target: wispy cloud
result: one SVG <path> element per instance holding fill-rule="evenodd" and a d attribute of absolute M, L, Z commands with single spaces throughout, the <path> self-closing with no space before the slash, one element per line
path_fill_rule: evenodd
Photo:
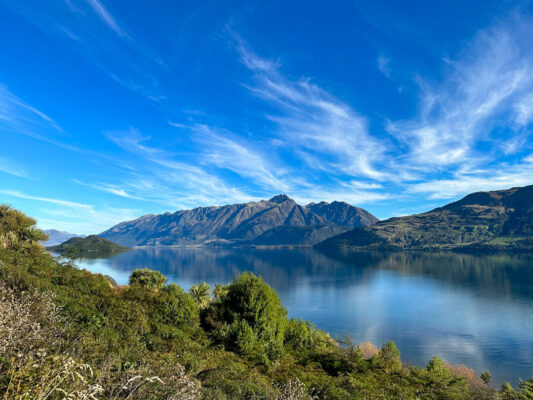
<path fill-rule="evenodd" d="M 37 216 L 38 226 L 44 229 L 54 228 L 80 234 L 91 234 L 98 233 L 122 221 L 134 219 L 140 215 L 140 210 L 109 207 L 96 207 L 92 205 L 61 199 L 37 196 L 28 194 L 15 190 L 9 190 L 0 190 L 0 194 L 9 197 L 17 199 L 28 200 L 32 202 L 48 204 L 53 208 L 42 207 L 38 207 L 38 215 L 33 216 Z M 16 207 L 24 209 L 24 207 L 18 206 Z"/>
<path fill-rule="evenodd" d="M 159 101 L 165 98 L 164 91 L 160 86 L 158 76 L 169 71 L 169 66 L 158 54 L 124 26 L 115 15 L 111 13 L 102 0 L 71 0 L 44 2 L 22 2 L 14 0 L 0 0 L 4 4 L 34 24 L 46 33 L 64 38 L 73 43 L 73 48 L 106 73 L 114 80 L 128 89 L 155 101 Z"/>
<path fill-rule="evenodd" d="M 341 172 L 353 176 L 363 176 L 378 180 L 386 178 L 387 174 L 379 167 L 387 150 L 387 142 L 370 134 L 366 118 L 360 115 L 347 104 L 339 100 L 309 79 L 290 80 L 280 73 L 280 62 L 263 59 L 256 55 L 238 35 L 230 30 L 243 64 L 255 74 L 255 85 L 246 85 L 251 93 L 273 105 L 275 111 L 267 116 L 279 126 L 278 136 L 295 148 L 305 162 L 318 153 L 321 161 L 319 165 L 309 163 L 307 167 Z"/>
<path fill-rule="evenodd" d="M 480 159 L 477 143 L 491 140 L 497 144 L 514 139 L 514 135 L 501 135 L 503 129 L 509 127 L 506 115 L 515 114 L 516 121 L 522 125 L 528 122 L 531 114 L 531 91 L 533 87 L 533 61 L 532 57 L 533 44 L 523 38 L 533 36 L 533 30 L 530 22 L 517 18 L 489 29 L 480 31 L 474 40 L 465 47 L 455 59 L 445 59 L 445 79 L 436 85 L 421 77 L 417 78 L 421 91 L 419 113 L 415 118 L 405 121 L 389 122 L 388 130 L 409 147 L 408 159 L 410 164 L 417 168 L 431 170 L 435 167 L 448 168 Z M 495 157 L 495 155 L 484 152 L 485 156 Z"/>
<path fill-rule="evenodd" d="M 117 132 L 109 133 L 108 137 L 118 146 L 131 153 L 141 157 L 149 163 L 140 174 L 133 174 L 130 182 L 125 184 L 133 195 L 179 208 L 188 208 L 203 205 L 221 204 L 254 200 L 256 197 L 250 194 L 241 187 L 230 185 L 215 172 L 210 172 L 198 165 L 181 161 L 179 156 L 167 150 L 149 145 L 150 137 L 142 136 L 138 130 L 132 129 L 124 132 Z M 197 153 L 195 160 L 199 158 Z"/>
<path fill-rule="evenodd" d="M 97 0 L 87 0 L 87 2 L 101 19 L 107 25 L 121 37 L 127 36 L 123 29 L 117 23 L 114 18 L 103 5 L 102 3 Z"/>
<path fill-rule="evenodd" d="M 45 135 L 45 131 L 49 135 L 51 132 L 54 136 L 63 132 L 62 128 L 50 117 L 43 112 L 25 102 L 14 94 L 5 86 L 0 84 L 0 128 L 5 131 L 24 134 L 30 136 L 41 138 Z"/>
<path fill-rule="evenodd" d="M 501 164 L 496 167 L 471 173 L 459 173 L 455 174 L 450 178 L 438 178 L 407 186 L 406 190 L 408 194 L 424 195 L 431 199 L 447 199 L 456 198 L 466 194 L 479 191 L 498 190 L 513 187 L 530 185 L 533 184 L 533 156 L 528 156 L 515 163 L 507 164 Z"/>
<path fill-rule="evenodd" d="M 379 54 L 377 61 L 378 69 L 388 78 L 392 77 L 391 76 L 391 70 L 389 65 L 390 63 L 390 59 L 383 54 Z"/>
<path fill-rule="evenodd" d="M 104 159 L 110 162 L 116 167 L 123 169 L 131 168 L 126 164 L 105 154 L 101 151 L 93 151 L 82 148 L 72 144 L 74 141 L 72 136 L 67 132 L 52 118 L 42 111 L 38 109 L 14 94 L 5 86 L 0 84 L 0 129 L 2 133 L 9 134 L 23 135 L 69 151 L 75 152 L 93 158 Z M 22 172 L 23 168 L 19 166 L 18 170 Z"/>
<path fill-rule="evenodd" d="M 260 144 L 256 143 L 251 143 L 240 136 L 225 130 L 211 127 L 204 124 L 195 124 L 187 125 L 171 123 L 172 126 L 187 129 L 193 133 L 192 138 L 199 146 L 201 154 L 198 161 L 202 164 L 232 171 L 242 177 L 251 179 L 255 183 L 270 191 L 291 191 L 290 178 L 286 172 L 281 160 L 274 161 L 275 155 L 259 150 Z"/>
<path fill-rule="evenodd" d="M 88 205 L 59 199 L 43 197 L 28 195 L 18 191 L 14 190 L 0 190 L 0 193 L 13 197 L 30 200 L 32 200 L 49 203 L 57 205 L 87 209 L 92 208 Z"/>
<path fill-rule="evenodd" d="M 12 161 L 2 157 L 0 157 L 0 172 L 6 173 L 10 175 L 16 176 L 22 178 L 30 178 L 24 167 Z"/>
<path fill-rule="evenodd" d="M 71 180 L 77 184 L 95 189 L 101 191 L 113 194 L 117 196 L 132 199 L 144 200 L 140 197 L 138 197 L 131 194 L 126 190 L 117 185 L 114 185 L 106 183 L 90 183 L 82 182 L 76 179 Z"/>
<path fill-rule="evenodd" d="M 514 105 L 514 108 L 516 112 L 516 122 L 520 125 L 525 126 L 533 122 L 533 94 L 529 94 L 517 99 Z"/>

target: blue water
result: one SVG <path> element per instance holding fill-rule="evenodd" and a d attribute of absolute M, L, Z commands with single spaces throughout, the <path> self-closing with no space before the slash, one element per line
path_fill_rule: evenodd
<path fill-rule="evenodd" d="M 212 284 L 229 282 L 238 273 L 247 270 L 261 276 L 277 290 L 291 317 L 309 320 L 333 336 L 341 337 L 348 333 L 355 342 L 370 341 L 379 345 L 389 340 L 395 341 L 402 354 L 402 361 L 423 367 L 435 354 L 453 364 L 465 364 L 479 373 L 489 368 L 495 385 L 507 380 L 516 385 L 519 378 L 526 379 L 533 375 L 533 255 L 464 255 L 452 253 L 386 253 L 382 252 L 328 255 L 312 249 L 284 249 L 270 250 L 254 249 L 192 248 L 186 249 L 152 248 L 132 250 L 109 259 L 88 260 L 83 263 L 84 268 L 111 276 L 120 284 L 126 284 L 132 269 L 144 267 L 160 270 L 172 281 L 185 288 L 202 281 Z"/>

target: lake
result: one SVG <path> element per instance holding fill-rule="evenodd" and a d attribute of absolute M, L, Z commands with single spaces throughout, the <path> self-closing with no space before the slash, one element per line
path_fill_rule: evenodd
<path fill-rule="evenodd" d="M 380 345 L 389 340 L 395 341 L 402 354 L 402 361 L 424 367 L 435 354 L 453 364 L 464 364 L 475 369 L 478 374 L 486 369 L 490 370 L 495 385 L 507 380 L 514 384 L 533 375 L 533 255 L 517 254 L 474 255 L 453 253 L 399 252 L 337 253 L 329 255 L 312 249 L 202 248 L 159 248 L 135 249 L 108 259 L 87 260 L 81 265 L 89 270 L 111 276 L 120 284 L 126 284 L 130 273 L 136 268 L 146 267 L 163 272 L 170 282 L 176 282 L 185 288 L 202 281 L 212 284 L 230 282 L 235 275 L 246 270 L 261 276 L 277 290 L 291 317 L 308 320 L 335 337 L 350 335 L 356 343 L 367 341 Z"/>

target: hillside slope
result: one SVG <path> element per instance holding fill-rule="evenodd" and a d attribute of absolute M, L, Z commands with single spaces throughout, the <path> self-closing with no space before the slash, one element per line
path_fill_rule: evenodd
<path fill-rule="evenodd" d="M 156 215 L 147 215 L 132 221 L 123 222 L 100 234 L 99 236 L 125 246 L 192 245 L 215 243 L 284 245 L 289 244 L 314 244 L 341 232 L 376 221 L 375 217 L 366 211 L 343 203 L 335 202 L 330 205 L 322 202 L 320 214 L 313 212 L 315 205 L 307 207 L 299 205 L 292 199 L 285 195 L 278 195 L 269 200 L 216 207 L 203 207 Z M 296 227 L 305 227 L 306 229 L 293 229 Z"/>
<path fill-rule="evenodd" d="M 425 213 L 405 217 L 393 218 L 379 222 L 375 225 L 352 230 L 326 240 L 317 246 L 321 248 L 351 247 L 356 248 L 388 248 L 411 249 L 445 248 L 478 249 L 533 249 L 533 185 L 524 187 L 498 191 L 473 193 L 460 200 Z"/>
<path fill-rule="evenodd" d="M 128 250 L 128 248 L 121 246 L 106 239 L 95 235 L 91 235 L 84 238 L 78 237 L 74 237 L 58 245 L 49 247 L 48 250 L 61 254 L 65 254 L 68 252 L 74 252 L 80 256 L 85 257 L 93 257 L 113 255 Z"/>

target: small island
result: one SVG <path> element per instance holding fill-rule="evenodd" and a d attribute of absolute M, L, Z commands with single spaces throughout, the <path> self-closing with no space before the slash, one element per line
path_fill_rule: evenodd
<path fill-rule="evenodd" d="M 86 258 L 90 258 L 107 257 L 121 253 L 130 249 L 129 247 L 124 247 L 104 238 L 95 235 L 91 235 L 84 238 L 80 237 L 74 237 L 58 245 L 49 247 L 47 249 L 52 252 L 65 256 L 73 258 L 77 258 L 81 257 Z"/>

